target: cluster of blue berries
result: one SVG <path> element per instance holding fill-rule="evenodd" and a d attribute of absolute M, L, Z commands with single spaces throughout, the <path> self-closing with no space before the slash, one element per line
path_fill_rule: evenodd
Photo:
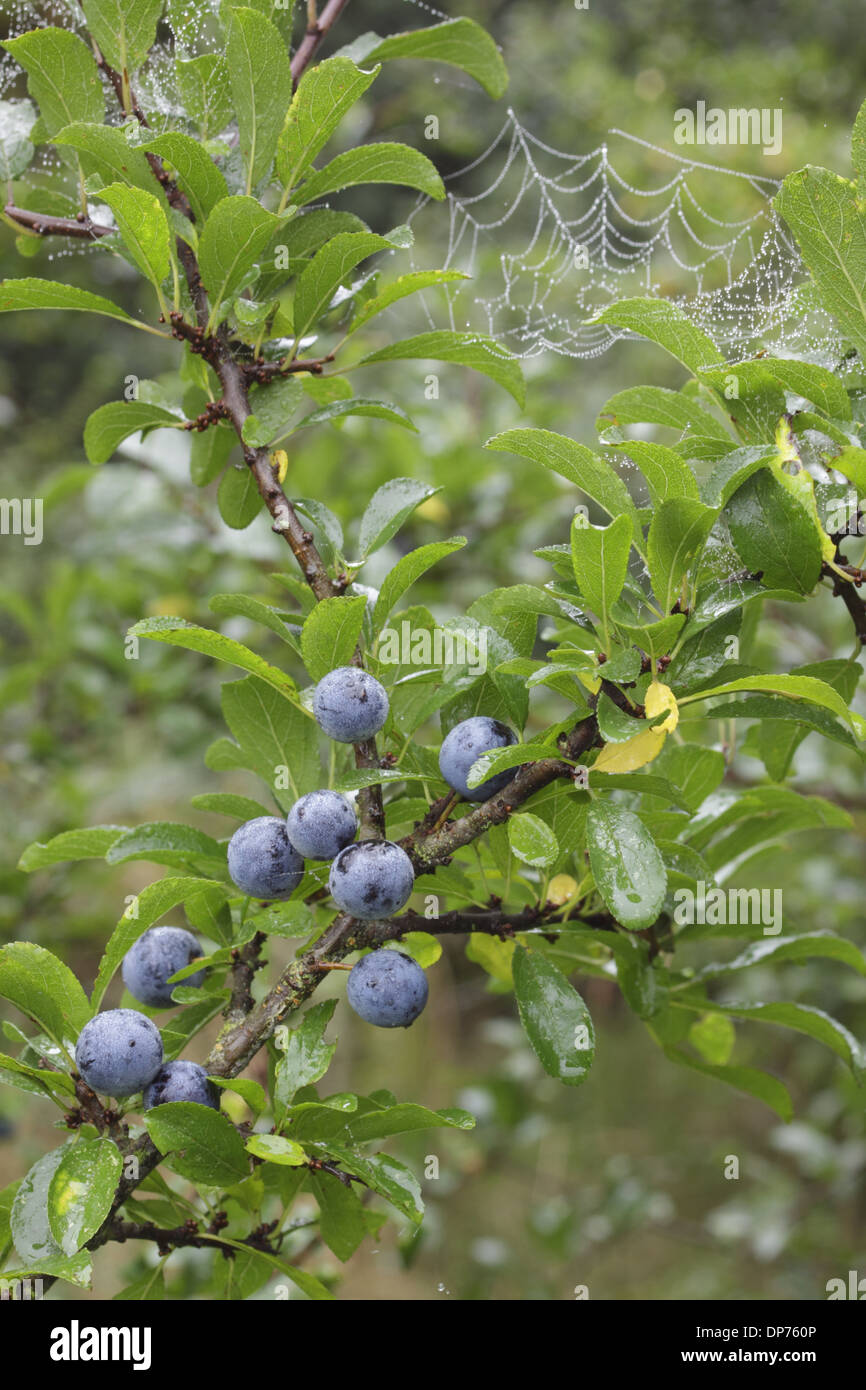
<path fill-rule="evenodd" d="M 260 816 L 241 824 L 228 844 L 228 871 L 233 882 L 244 893 L 262 900 L 287 900 L 302 881 L 305 860 L 330 862 L 328 888 L 338 908 L 356 918 L 371 921 L 389 918 L 406 906 L 415 885 L 412 862 L 402 847 L 388 840 L 355 840 L 358 824 L 350 799 L 326 788 L 301 796 L 286 817 Z M 170 1101 L 189 1101 L 219 1109 L 219 1093 L 202 1066 L 186 1060 L 164 1062 L 161 1033 L 147 1015 L 122 1007 L 98 1014 L 83 1029 L 76 1048 L 77 1071 L 93 1090 L 123 1098 L 142 1091 L 145 1110 Z M 347 1001 L 363 1020 L 380 1027 L 407 1027 L 419 1016 L 427 1003 L 428 985 L 424 971 L 410 956 L 391 948 L 368 953 L 352 968 L 347 984 Z M 384 688 L 373 676 L 357 667 L 339 667 L 323 678 L 314 691 L 313 712 L 319 727 L 336 742 L 359 743 L 377 734 L 387 719 L 390 705 Z M 146 931 L 126 954 L 121 972 L 129 994 L 148 1006 L 160 1008 L 172 1005 L 172 977 L 201 955 L 196 937 L 181 928 L 161 926 Z M 439 767 L 445 782 L 464 799 L 482 802 L 501 790 L 519 769 L 501 772 L 472 789 L 466 783 L 471 767 L 485 752 L 511 746 L 517 741 L 512 729 L 493 718 L 478 716 L 462 721 L 449 732 L 440 748 Z M 189 986 L 201 985 L 203 969 L 185 978 Z"/>

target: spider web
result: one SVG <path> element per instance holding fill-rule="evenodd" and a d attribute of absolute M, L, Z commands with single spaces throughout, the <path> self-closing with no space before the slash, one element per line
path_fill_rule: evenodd
<path fill-rule="evenodd" d="M 805 272 L 797 248 L 771 206 L 779 181 L 681 156 L 621 130 L 611 130 L 607 141 L 589 153 L 577 155 L 552 148 L 524 127 L 513 109 L 490 146 L 473 161 L 447 178 L 444 204 L 421 198 L 409 218 L 422 245 L 435 241 L 441 267 L 463 271 L 473 279 L 424 298 L 428 327 L 484 331 L 524 358 L 549 351 L 578 358 L 599 357 L 628 332 L 589 320 L 622 297 L 652 295 L 673 301 L 732 358 L 743 357 L 759 346 L 788 354 L 808 352 L 835 362 L 842 353 L 832 321 L 805 293 Z M 635 168 L 641 187 L 619 172 L 614 160 Z M 732 200 L 744 215 L 735 219 L 719 215 Z"/>

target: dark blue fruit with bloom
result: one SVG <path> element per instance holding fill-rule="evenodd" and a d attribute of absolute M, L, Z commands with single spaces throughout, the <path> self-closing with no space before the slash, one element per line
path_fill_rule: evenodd
<path fill-rule="evenodd" d="M 338 742 L 355 743 L 371 737 L 380 731 L 388 717 L 389 703 L 385 688 L 369 673 L 353 666 L 338 667 L 322 678 L 316 687 L 313 699 L 313 712 L 318 725 L 329 737 Z"/>
<path fill-rule="evenodd" d="M 329 877 L 329 890 L 336 904 L 344 911 L 359 919 L 372 920 L 390 917 L 404 906 L 413 891 L 414 872 L 411 860 L 401 847 L 391 841 L 363 840 L 344 848 L 333 862 Z"/>
<path fill-rule="evenodd" d="M 75 1055 L 76 1067 L 83 1080 L 95 1091 L 118 1097 L 133 1095 L 149 1084 L 155 1077 L 163 1062 L 163 1046 L 159 1030 L 147 1016 L 135 1010 L 123 1008 L 99 1013 L 85 1025 L 78 1039 Z"/>
<path fill-rule="evenodd" d="M 424 970 L 410 957 L 396 950 L 382 949 L 363 957 L 353 968 L 347 980 L 347 997 L 351 1006 L 362 1019 L 378 1027 L 408 1027 L 423 1012 L 428 996 L 428 985 Z"/>
<path fill-rule="evenodd" d="M 228 868 L 231 879 L 242 892 L 259 899 L 280 900 L 289 898 L 302 879 L 304 867 L 302 858 L 289 840 L 285 821 L 280 817 L 262 816 L 247 821 L 236 830 L 228 844 Z"/>
<path fill-rule="evenodd" d="M 288 815 L 286 825 L 290 841 L 303 858 L 320 861 L 330 860 L 354 840 L 357 830 L 357 819 L 353 805 L 348 798 L 332 790 L 323 789 L 311 792 L 301 797 L 292 807 Z"/>
<path fill-rule="evenodd" d="M 484 753 L 516 744 L 517 738 L 513 731 L 501 721 L 485 716 L 474 716 L 454 726 L 442 742 L 439 755 L 440 772 L 450 787 L 465 799 L 473 801 L 485 801 L 503 789 L 516 774 L 519 768 L 507 769 L 483 781 L 479 786 L 470 788 L 467 781 L 471 767 Z"/>
<path fill-rule="evenodd" d="M 127 989 L 137 1000 L 151 1007 L 166 1007 L 172 1004 L 171 994 L 176 985 L 169 982 L 171 976 L 188 965 L 202 953 L 199 944 L 191 933 L 183 929 L 170 926 L 157 926 L 146 931 L 127 952 L 122 965 L 122 976 Z M 201 970 L 179 982 L 189 986 L 199 986 L 205 978 L 205 971 Z"/>
<path fill-rule="evenodd" d="M 214 1109 L 220 1109 L 220 1097 L 218 1088 L 210 1081 L 204 1068 L 193 1062 L 181 1059 L 169 1062 L 162 1066 L 144 1092 L 143 1101 L 145 1111 L 165 1103 L 187 1101 L 207 1106 Z"/>

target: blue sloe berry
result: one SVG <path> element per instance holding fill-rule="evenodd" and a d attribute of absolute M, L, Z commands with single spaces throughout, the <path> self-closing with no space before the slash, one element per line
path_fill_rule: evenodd
<path fill-rule="evenodd" d="M 450 787 L 465 799 L 472 801 L 485 801 L 503 789 L 516 774 L 519 768 L 508 769 L 488 778 L 478 786 L 470 788 L 466 781 L 472 765 L 486 752 L 517 744 L 517 738 L 513 731 L 501 721 L 485 716 L 474 716 L 455 725 L 444 739 L 439 752 L 439 765 L 441 774 Z"/>
<path fill-rule="evenodd" d="M 311 792 L 301 797 L 290 809 L 286 822 L 289 839 L 297 851 L 306 859 L 322 861 L 330 860 L 354 840 L 357 829 L 357 819 L 353 805 L 348 798 L 332 790 L 323 789 Z"/>
<path fill-rule="evenodd" d="M 219 1090 L 208 1078 L 206 1070 L 201 1065 L 182 1059 L 169 1062 L 162 1066 L 145 1090 L 143 1097 L 143 1109 L 148 1110 L 165 1103 L 187 1101 L 207 1106 L 218 1110 L 220 1106 Z"/>
<path fill-rule="evenodd" d="M 231 879 L 242 892 L 259 899 L 280 900 L 289 898 L 303 877 L 303 860 L 288 838 L 285 820 L 275 816 L 262 816 L 251 819 L 240 826 L 231 837 L 228 847 L 228 868 Z"/>
<path fill-rule="evenodd" d="M 353 666 L 344 666 L 331 671 L 320 680 L 315 690 L 313 700 L 313 712 L 318 725 L 329 737 L 338 742 L 357 743 L 373 736 L 383 727 L 388 715 L 389 703 L 385 688 L 369 673 Z"/>
<path fill-rule="evenodd" d="M 166 1007 L 172 1004 L 171 994 L 176 985 L 168 982 L 171 976 L 191 963 L 201 952 L 197 939 L 187 930 L 170 926 L 157 926 L 148 930 L 137 940 L 124 957 L 122 968 L 122 976 L 127 989 L 137 1000 L 151 1007 Z M 205 971 L 201 969 L 181 982 L 186 985 L 199 986 L 205 978 Z"/>
<path fill-rule="evenodd" d="M 411 860 L 400 846 L 390 841 L 362 840 L 343 849 L 332 862 L 329 878 L 329 890 L 336 904 L 344 911 L 359 919 L 372 920 L 390 917 L 404 906 L 413 891 L 414 872 Z"/>
<path fill-rule="evenodd" d="M 78 1039 L 75 1055 L 76 1067 L 83 1080 L 95 1091 L 118 1097 L 130 1096 L 140 1091 L 152 1081 L 163 1062 L 163 1046 L 159 1030 L 147 1016 L 133 1009 L 122 1008 L 100 1012 L 86 1024 Z"/>
<path fill-rule="evenodd" d="M 423 1012 L 428 996 L 428 983 L 424 971 L 416 961 L 404 953 L 390 949 L 380 949 L 364 957 L 353 968 L 347 980 L 347 997 L 351 1006 L 362 1019 L 381 1028 L 408 1027 Z"/>

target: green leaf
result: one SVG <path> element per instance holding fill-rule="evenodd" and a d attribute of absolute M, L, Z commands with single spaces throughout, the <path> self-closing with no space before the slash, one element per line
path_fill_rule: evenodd
<path fill-rule="evenodd" d="M 866 229 L 863 218 L 863 200 L 855 184 L 828 170 L 809 165 L 786 178 L 773 203 L 796 237 L 804 261 L 820 294 L 822 303 L 832 315 L 845 336 L 853 343 L 862 356 L 866 355 Z"/>
<path fill-rule="evenodd" d="M 229 8 L 226 50 L 234 113 L 238 120 L 240 151 L 247 174 L 246 193 L 250 193 L 270 172 L 291 97 L 292 87 L 291 67 L 287 51 L 279 32 L 271 20 L 254 8 Z"/>
<path fill-rule="evenodd" d="M 380 1195 L 416 1225 L 420 1224 L 423 1215 L 424 1205 L 418 1180 L 409 1168 L 398 1160 L 384 1154 L 366 1157 L 345 1146 L 328 1143 L 327 1148 L 328 1156 L 339 1161 L 345 1171 L 359 1176 L 370 1189 Z"/>
<path fill-rule="evenodd" d="M 287 1166 L 299 1167 L 307 1163 L 307 1154 L 300 1145 L 279 1135 L 269 1134 L 254 1134 L 246 1141 L 246 1150 L 255 1156 L 267 1161 Z"/>
<path fill-rule="evenodd" d="M 88 1139 L 80 1138 L 77 1142 L 64 1148 L 60 1162 L 54 1171 L 49 1184 L 47 1207 L 50 1231 L 66 1257 L 73 1255 L 98 1231 L 110 1211 L 122 1172 L 123 1163 L 120 1151 L 111 1140 L 103 1138 Z"/>
<path fill-rule="evenodd" d="M 28 166 L 33 158 L 34 146 L 30 137 L 36 118 L 36 111 L 30 102 L 25 99 L 14 101 L 0 100 L 0 181 L 7 182 L 17 178 Z"/>
<path fill-rule="evenodd" d="M 571 530 L 571 542 L 573 569 L 581 595 L 599 618 L 604 632 L 608 632 L 610 610 L 621 594 L 626 579 L 633 532 L 632 521 L 627 514 L 620 515 L 606 527 L 592 527 L 581 513 L 573 519 Z"/>
<path fill-rule="evenodd" d="M 37 1269 L 46 1261 L 64 1258 L 63 1252 L 55 1241 L 50 1228 L 48 1210 L 48 1197 L 53 1176 L 70 1148 L 69 1143 L 42 1156 L 30 1169 L 17 1189 L 11 1209 L 10 1226 L 15 1248 L 22 1260 Z"/>
<path fill-rule="evenodd" d="M 376 602 L 373 617 L 373 629 L 378 632 L 399 600 L 422 575 L 440 560 L 462 548 L 466 543 L 465 537 L 454 537 L 449 540 L 427 544 L 403 556 L 391 570 L 382 583 Z"/>
<path fill-rule="evenodd" d="M 112 1296 L 112 1301 L 163 1301 L 166 1295 L 165 1282 L 162 1265 L 160 1264 L 150 1269 L 142 1278 L 134 1281 Z"/>
<path fill-rule="evenodd" d="M 393 244 L 388 238 L 365 232 L 345 232 L 333 237 L 316 253 L 298 278 L 293 305 L 295 338 L 301 339 L 327 310 L 335 293 L 345 282 L 357 265 L 378 251 L 392 249 Z"/>
<path fill-rule="evenodd" d="M 609 399 L 597 419 L 596 426 L 600 432 L 630 424 L 656 424 L 682 432 L 684 445 L 688 443 L 689 436 L 706 439 L 711 438 L 732 451 L 735 447 L 735 442 L 724 425 L 689 397 L 666 388 L 651 386 L 639 386 L 624 390 Z M 615 442 L 627 452 L 635 441 L 620 438 Z"/>
<path fill-rule="evenodd" d="M 427 59 L 457 66 L 474 78 L 492 98 L 497 99 L 503 95 L 508 83 L 507 70 L 497 47 L 490 35 L 470 18 L 457 18 L 426 28 L 393 35 L 383 39 L 371 32 L 362 35 L 340 52 L 358 62 L 380 62 L 399 58 Z"/>
<path fill-rule="evenodd" d="M 695 374 L 720 363 L 721 355 L 719 350 L 708 336 L 687 318 L 681 309 L 670 300 L 646 298 L 620 299 L 587 322 L 596 325 L 607 325 L 619 327 L 655 342 L 664 348 Z"/>
<path fill-rule="evenodd" d="M 107 461 L 115 451 L 120 443 L 132 435 L 160 428 L 178 428 L 180 422 L 176 415 L 160 406 L 141 401 L 111 402 L 97 408 L 88 418 L 84 432 L 84 448 L 91 464 L 101 464 Z"/>
<path fill-rule="evenodd" d="M 566 478 L 600 506 L 612 520 L 625 513 L 631 521 L 634 541 L 641 551 L 643 547 L 643 537 L 637 513 L 625 484 L 608 462 L 584 446 L 564 436 L 547 430 L 518 428 L 506 431 L 487 440 L 485 448 L 512 452 L 537 463 Z"/>
<path fill-rule="evenodd" d="M 259 623 L 273 632 L 294 649 L 295 644 L 285 617 L 276 609 L 245 594 L 216 594 L 210 599 L 209 606 L 212 611 L 222 616 L 240 616 Z"/>
<path fill-rule="evenodd" d="M 290 677 L 266 662 L 242 644 L 220 633 L 197 626 L 177 617 L 157 617 L 142 620 L 129 629 L 129 635 L 147 637 L 153 640 L 187 648 L 248 671 L 264 680 L 288 700 L 295 699 L 296 687 Z"/>
<path fill-rule="evenodd" d="M 196 809 L 216 814 L 225 815 L 244 821 L 273 813 L 272 811 L 253 799 L 231 793 L 207 793 L 193 797 L 190 804 Z"/>
<path fill-rule="evenodd" d="M 176 1172 L 194 1182 L 215 1187 L 229 1186 L 249 1176 L 250 1164 L 242 1137 L 223 1113 L 192 1102 L 171 1102 L 156 1107 L 145 1115 L 144 1122 L 153 1142 Z"/>
<path fill-rule="evenodd" d="M 661 797 L 684 810 L 690 810 L 691 806 L 681 789 L 666 778 L 642 772 L 619 774 L 589 769 L 589 784 L 591 789 L 600 791 L 611 790 L 633 791 L 640 795 Z"/>
<path fill-rule="evenodd" d="M 228 196 L 228 188 L 225 177 L 197 140 L 180 132 L 168 132 L 147 141 L 141 148 L 157 155 L 174 169 L 178 184 L 188 197 L 197 222 L 204 224 L 208 216 L 216 204 Z"/>
<path fill-rule="evenodd" d="M 645 478 L 653 507 L 658 509 L 665 501 L 675 498 L 699 499 L 698 483 L 694 473 L 676 451 L 658 443 L 630 440 L 619 447 L 638 467 Z"/>
<path fill-rule="evenodd" d="M 365 557 L 381 547 L 395 535 L 417 506 L 440 490 L 410 478 L 391 478 L 377 489 L 364 511 L 360 523 L 358 544 L 361 556 Z"/>
<path fill-rule="evenodd" d="M 800 504 L 767 469 L 760 469 L 736 491 L 727 504 L 727 514 L 732 540 L 740 557 L 749 569 L 761 574 L 763 583 L 769 588 L 781 588 L 801 594 L 811 593 L 820 578 L 822 558 L 820 537 L 812 519 Z"/>
<path fill-rule="evenodd" d="M 334 668 L 350 664 L 360 637 L 367 604 L 366 596 L 333 596 L 317 604 L 305 620 L 301 638 L 301 652 L 304 663 L 312 679 L 316 682 Z"/>
<path fill-rule="evenodd" d="M 441 201 L 445 195 L 444 185 L 435 167 L 429 159 L 411 146 L 393 142 L 381 142 L 355 147 L 338 155 L 320 170 L 313 172 L 293 194 L 292 200 L 295 205 L 300 206 L 346 188 L 367 184 L 395 184 L 417 189 L 428 196 Z"/>
<path fill-rule="evenodd" d="M 39 107 L 41 127 L 48 138 L 73 121 L 102 122 L 105 114 L 104 95 L 97 68 L 92 53 L 80 37 L 66 29 L 49 26 L 31 31 L 13 39 L 6 39 L 2 45 L 27 72 L 29 93 Z"/>
<path fill-rule="evenodd" d="M 254 474 L 245 463 L 239 466 L 227 468 L 220 481 L 217 496 L 218 507 L 220 515 L 225 524 L 235 530 L 242 530 L 249 526 L 265 505 Z"/>
<path fill-rule="evenodd" d="M 596 886 L 614 919 L 628 929 L 642 929 L 654 924 L 661 911 L 666 890 L 667 877 L 663 861 L 652 837 L 637 815 L 616 804 L 595 800 L 587 810 L 586 832 L 590 863 Z"/>
<path fill-rule="evenodd" d="M 737 1018 L 773 1023 L 803 1033 L 824 1044 L 846 1062 L 859 1082 L 866 1067 L 866 1056 L 859 1042 L 850 1031 L 824 1011 L 806 1005 L 787 1002 L 740 1004 L 702 1000 L 701 1007 Z M 698 1007 L 685 993 L 677 996 L 677 1002 L 685 1007 Z"/>
<path fill-rule="evenodd" d="M 221 701 L 224 718 L 246 757 L 245 765 L 252 767 L 271 789 L 279 805 L 286 811 L 299 796 L 321 785 L 321 770 L 318 751 L 317 727 L 312 717 L 284 699 L 266 682 L 253 676 L 224 684 L 221 690 Z"/>
<path fill-rule="evenodd" d="M 268 1098 L 262 1086 L 250 1078 L 228 1078 L 213 1076 L 208 1079 L 220 1089 L 228 1089 L 239 1095 L 249 1107 L 256 1119 L 268 1108 Z"/>
<path fill-rule="evenodd" d="M 303 417 L 295 425 L 292 432 L 299 429 L 333 421 L 349 416 L 371 417 L 384 419 L 417 433 L 417 428 L 406 413 L 398 406 L 372 399 L 352 397 L 327 403 Z"/>
<path fill-rule="evenodd" d="M 255 198 L 238 195 L 221 199 L 213 208 L 204 227 L 199 244 L 199 266 L 213 314 L 220 305 L 233 296 L 264 252 L 281 224 L 280 219 L 264 209 Z"/>
<path fill-rule="evenodd" d="M 518 860 L 533 867 L 548 867 L 556 861 L 559 853 L 559 845 L 555 835 L 546 823 L 538 817 L 530 813 L 524 812 L 513 814 L 508 823 L 509 844 L 512 852 Z"/>
<path fill-rule="evenodd" d="M 232 118 L 232 101 L 227 78 L 227 67 L 224 53 L 205 53 L 190 59 L 178 58 L 175 63 L 178 91 L 187 115 L 198 128 L 202 141 L 220 135 Z"/>
<path fill-rule="evenodd" d="M 669 612 L 680 594 L 684 579 L 702 550 L 718 515 L 717 510 L 689 497 L 676 497 L 662 503 L 655 512 L 649 530 L 647 544 L 647 557 L 653 589 L 665 613 Z"/>
<path fill-rule="evenodd" d="M 325 1172 L 311 1174 L 310 1188 L 319 1206 L 319 1231 L 322 1240 L 342 1262 L 352 1257 L 368 1232 L 363 1205 L 356 1193 L 333 1175 Z"/>
<path fill-rule="evenodd" d="M 224 425 L 210 426 L 207 430 L 192 433 L 190 456 L 190 474 L 192 483 L 198 487 L 206 486 L 219 476 L 238 441 L 234 430 Z"/>
<path fill-rule="evenodd" d="M 155 41 L 158 22 L 163 8 L 163 0 L 81 0 L 90 33 L 110 65 L 119 73 L 132 73 L 141 66 Z"/>
<path fill-rule="evenodd" d="M 595 1042 L 592 1021 L 584 1002 L 559 969 L 537 951 L 529 951 L 517 945 L 512 962 L 515 993 L 522 1023 L 529 1040 L 545 1071 L 566 1085 L 577 1086 L 584 1081 L 593 1061 Z"/>
<path fill-rule="evenodd" d="M 523 376 L 518 359 L 506 353 L 496 340 L 475 334 L 438 330 L 400 341 L 366 355 L 361 361 L 365 363 L 411 359 L 431 359 L 467 366 L 488 376 L 506 389 L 522 407 L 525 396 Z"/>
<path fill-rule="evenodd" d="M 24 310 L 74 310 L 97 313 L 120 320 L 137 327 L 143 327 L 121 308 L 103 297 L 73 286 L 34 277 L 14 280 L 7 279 L 0 281 L 0 313 Z"/>
<path fill-rule="evenodd" d="M 378 69 L 363 71 L 346 57 L 334 56 L 305 71 L 289 108 L 279 139 L 276 157 L 277 174 L 283 186 L 290 189 L 305 172 L 336 130 L 345 115 L 366 90 L 377 75 Z"/>
<path fill-rule="evenodd" d="M 793 1107 L 790 1096 L 785 1086 L 773 1076 L 754 1068 L 735 1066 L 720 1066 L 701 1061 L 674 1047 L 665 1047 L 665 1054 L 670 1060 L 705 1075 L 724 1082 L 766 1103 L 783 1121 L 788 1122 L 793 1118 Z"/>
<path fill-rule="evenodd" d="M 169 822 L 152 822 L 131 829 L 114 841 L 105 856 L 107 864 L 115 864 L 136 860 L 146 860 L 174 867 L 186 868 L 189 860 L 204 860 L 208 871 L 217 871 L 225 866 L 225 850 L 212 837 L 191 826 Z"/>
<path fill-rule="evenodd" d="M 850 966 L 862 975 L 866 975 L 866 957 L 855 944 L 828 931 L 802 933 L 798 936 L 767 938 L 753 942 L 740 954 L 730 961 L 722 963 L 712 963 L 697 971 L 692 978 L 693 983 L 718 978 L 771 961 L 822 958 L 833 959 Z"/>
<path fill-rule="evenodd" d="M 688 1036 L 690 1042 L 708 1063 L 723 1066 L 727 1064 L 735 1046 L 736 1036 L 735 1028 L 728 1018 L 720 1014 L 705 1014 L 691 1025 Z"/>
<path fill-rule="evenodd" d="M 283 429 L 299 404 L 302 393 L 301 383 L 295 375 L 275 380 L 266 386 L 259 387 L 250 395 L 250 405 L 253 413 L 244 423 L 242 432 L 244 441 L 256 447 L 264 447 L 271 443 Z"/>
<path fill-rule="evenodd" d="M 678 703 L 684 705 L 720 695 L 743 691 L 756 691 L 782 695 L 791 700 L 808 702 L 826 709 L 850 726 L 860 738 L 866 737 L 866 721 L 851 711 L 843 697 L 823 680 L 803 675 L 768 674 L 743 677 L 695 694 L 682 697 Z"/>
<path fill-rule="evenodd" d="M 331 1112 L 334 1134 L 347 1134 L 352 1143 L 364 1143 L 374 1140 L 436 1127 L 445 1127 L 466 1130 L 474 1128 L 475 1119 L 466 1110 L 456 1109 L 430 1110 L 423 1106 L 410 1103 L 401 1103 L 377 1109 L 371 1109 L 362 1114 L 347 1115 L 335 1110 Z M 300 1123 L 293 1122 L 291 1129 L 294 1136 L 300 1139 Z"/>
<path fill-rule="evenodd" d="M 51 143 L 74 149 L 80 156 L 83 169 L 104 186 L 119 184 L 123 186 L 134 186 L 151 196 L 155 196 L 164 210 L 168 210 L 166 195 L 156 180 L 143 151 L 129 143 L 120 127 L 76 121 L 56 133 Z M 102 201 L 103 193 L 101 187 L 97 198 Z"/>
<path fill-rule="evenodd" d="M 277 1061 L 275 1072 L 274 1091 L 275 1116 L 280 1124 L 296 1092 L 305 1086 L 317 1082 L 327 1071 L 336 1049 L 336 1042 L 328 1044 L 324 1043 L 324 1034 L 336 1007 L 336 1000 L 330 1000 L 308 1009 L 299 1027 L 289 1030 L 284 1049 Z"/>
<path fill-rule="evenodd" d="M 833 419 L 848 420 L 852 418 L 851 404 L 845 386 L 826 368 L 813 363 L 789 359 L 768 358 L 762 360 L 762 366 L 773 374 L 786 390 L 806 399 Z"/>
<path fill-rule="evenodd" d="M 85 829 L 62 832 L 47 842 L 34 842 L 23 852 L 17 867 L 25 872 L 31 872 L 57 863 L 94 858 L 103 858 L 112 845 L 129 828 L 124 826 L 98 826 Z"/>
<path fill-rule="evenodd" d="M 149 279 L 159 294 L 162 283 L 170 273 L 171 261 L 171 236 L 168 221 L 157 198 L 141 189 L 113 183 L 100 191 L 100 197 L 112 209 L 123 242 L 137 268 Z"/>
<path fill-rule="evenodd" d="M 200 877 L 166 877 L 143 889 L 127 906 L 108 942 L 101 960 L 91 999 L 92 1009 L 98 1009 L 110 982 L 128 950 L 141 935 L 171 909 L 208 889 L 225 891 L 221 885 Z"/>
<path fill-rule="evenodd" d="M 32 942 L 10 942 L 0 949 L 0 997 L 7 999 L 34 1021 L 60 1046 L 76 1041 L 79 1034 L 92 1015 L 92 1009 L 80 984 L 69 968 L 48 950 Z"/>
<path fill-rule="evenodd" d="M 433 270 L 408 273 L 393 281 L 377 294 L 360 305 L 348 329 L 350 335 L 365 325 L 374 317 L 398 301 L 412 294 L 440 285 L 470 278 L 462 272 L 450 270 Z"/>

